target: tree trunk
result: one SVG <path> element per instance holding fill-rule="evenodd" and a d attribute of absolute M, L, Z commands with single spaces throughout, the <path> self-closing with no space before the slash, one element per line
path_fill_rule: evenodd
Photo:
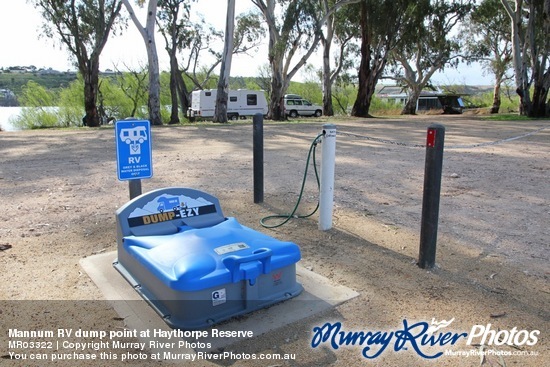
<path fill-rule="evenodd" d="M 181 106 L 182 115 L 185 117 L 190 106 L 189 95 L 185 82 L 183 78 L 182 73 L 179 69 L 179 65 L 176 73 L 177 87 L 179 99 Z"/>
<path fill-rule="evenodd" d="M 369 113 L 370 106 L 373 94 L 374 94 L 376 83 L 374 72 L 371 68 L 370 62 L 372 58 L 371 51 L 371 36 L 369 32 L 367 8 L 365 3 L 361 3 L 361 59 L 358 74 L 358 90 L 356 100 L 351 111 L 351 115 L 357 117 L 371 117 Z"/>
<path fill-rule="evenodd" d="M 501 92 L 502 76 L 498 75 L 497 74 L 495 81 L 493 96 L 493 103 L 491 108 L 490 111 L 491 114 L 498 114 L 500 109 L 501 103 Z"/>
<path fill-rule="evenodd" d="M 271 119 L 278 121 L 282 121 L 286 119 L 284 108 L 284 90 L 286 90 L 284 87 L 284 79 L 281 71 L 274 68 L 272 68 L 271 89 L 270 111 L 271 115 Z"/>
<path fill-rule="evenodd" d="M 323 46 L 323 57 L 322 61 L 323 63 L 322 68 L 323 72 L 322 76 L 323 96 L 323 115 L 328 116 L 333 116 L 334 114 L 332 99 L 332 85 L 330 61 L 332 43 L 334 36 L 334 15 L 331 15 L 328 19 L 326 25 L 326 36 L 320 39 Z M 325 8 L 324 11 L 328 13 L 328 3 L 326 0 L 324 3 Z"/>
<path fill-rule="evenodd" d="M 155 48 L 154 51 L 148 52 L 149 56 L 149 65 L 148 69 L 149 73 L 149 96 L 148 101 L 149 115 L 151 124 L 156 125 L 162 125 L 160 106 L 160 84 L 159 65 L 158 56 Z"/>
<path fill-rule="evenodd" d="M 547 111 L 546 106 L 548 98 L 548 90 L 550 87 L 550 68 L 547 64 L 550 50 L 547 48 L 550 44 L 547 38 L 540 44 L 536 44 L 536 22 L 534 18 L 544 19 L 541 23 L 542 33 L 547 37 L 550 30 L 550 20 L 543 18 L 548 16 L 550 3 L 546 2 L 536 7 L 534 2 L 529 2 L 529 12 L 531 15 L 528 22 L 529 36 L 529 47 L 531 54 L 531 66 L 533 78 L 533 99 L 528 117 L 547 117 Z M 535 13 L 541 12 L 540 15 Z"/>
<path fill-rule="evenodd" d="M 330 63 L 330 52 L 332 40 L 332 36 L 324 42 L 323 53 L 323 115 L 328 116 L 333 116 L 334 114 L 333 106 L 332 101 L 332 85 Z"/>
<path fill-rule="evenodd" d="M 512 36 L 512 49 L 514 70 L 515 74 L 516 92 L 520 98 L 520 115 L 528 115 L 531 108 L 531 103 L 529 91 L 530 87 L 527 69 L 528 67 L 526 41 L 525 37 L 522 33 L 521 27 L 523 14 L 522 6 L 523 0 L 515 0 L 515 9 L 512 9 L 509 3 L 505 0 L 501 0 L 501 1 L 511 20 Z"/>
<path fill-rule="evenodd" d="M 536 83 L 534 87 L 533 99 L 532 106 L 532 110 L 530 116 L 531 117 L 539 118 L 544 117 L 548 117 L 547 100 L 548 102 L 548 87 L 543 85 L 542 86 Z"/>
<path fill-rule="evenodd" d="M 351 111 L 351 116 L 360 117 L 372 117 L 369 113 L 370 106 L 376 85 L 372 78 L 372 72 L 368 66 L 368 61 L 364 61 L 364 55 L 362 58 L 359 70 L 359 79 L 357 96 Z"/>
<path fill-rule="evenodd" d="M 404 107 L 401 113 L 401 115 L 416 115 L 418 102 L 421 92 L 422 88 L 418 85 L 417 84 L 413 84 L 411 89 L 409 93 L 407 102 Z"/>
<path fill-rule="evenodd" d="M 177 59 L 175 53 L 175 47 L 169 51 L 170 63 L 170 83 L 169 83 L 171 98 L 171 115 L 170 119 L 169 124 L 178 124 L 180 121 L 179 117 L 178 84 L 177 76 L 178 70 L 178 66 Z"/>
<path fill-rule="evenodd" d="M 97 90 L 99 83 L 99 64 L 98 60 L 89 60 L 85 68 L 81 67 L 81 71 L 84 81 L 84 102 L 86 114 L 83 119 L 83 125 L 90 127 L 96 127 L 100 125 L 100 121 L 96 106 L 98 90 Z"/>
<path fill-rule="evenodd" d="M 362 81 L 360 76 L 360 82 L 356 99 L 351 112 L 351 116 L 360 117 L 372 117 L 369 113 L 370 107 L 374 93 L 376 85 L 376 83 L 370 75 L 366 77 L 366 81 Z M 367 74 L 371 74 L 370 70 Z M 361 70 L 360 73 L 361 76 Z"/>
<path fill-rule="evenodd" d="M 147 14 L 146 27 L 143 27 L 137 18 L 131 5 L 128 0 L 122 0 L 129 13 L 132 20 L 142 36 L 147 51 L 148 61 L 149 85 L 148 107 L 149 113 L 150 123 L 154 125 L 162 125 L 160 106 L 160 87 L 159 62 L 156 48 L 155 35 L 156 14 L 158 5 L 157 0 L 149 0 Z"/>
<path fill-rule="evenodd" d="M 145 30 L 146 38 L 145 39 L 149 63 L 148 67 L 149 77 L 149 95 L 148 102 L 150 122 L 154 125 L 162 125 L 160 106 L 160 70 L 155 38 L 155 26 L 156 20 L 157 0 L 150 0 L 148 9 L 147 24 Z"/>
<path fill-rule="evenodd" d="M 228 0 L 226 20 L 225 38 L 223 55 L 221 64 L 220 77 L 218 83 L 215 110 L 214 122 L 224 123 L 228 122 L 227 110 L 228 106 L 229 80 L 231 67 L 233 47 L 234 43 L 235 0 Z"/>

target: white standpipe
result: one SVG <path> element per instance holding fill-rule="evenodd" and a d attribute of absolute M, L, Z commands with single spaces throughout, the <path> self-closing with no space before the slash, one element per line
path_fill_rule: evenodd
<path fill-rule="evenodd" d="M 320 191 L 319 208 L 320 212 L 319 221 L 319 229 L 325 231 L 332 228 L 333 199 L 334 195 L 335 154 L 336 146 L 336 126 L 332 124 L 324 124 L 323 129 L 324 135 L 322 143 L 321 179 L 320 186 Z"/>

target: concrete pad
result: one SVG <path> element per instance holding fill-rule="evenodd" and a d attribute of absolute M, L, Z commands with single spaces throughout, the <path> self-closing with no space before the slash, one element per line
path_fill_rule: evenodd
<path fill-rule="evenodd" d="M 295 322 L 334 307 L 357 296 L 358 293 L 346 287 L 333 283 L 328 279 L 304 268 L 298 263 L 296 268 L 297 274 L 297 281 L 304 287 L 304 291 L 298 296 L 264 309 L 217 324 L 212 327 L 224 331 L 252 331 L 254 336 L 260 335 Z M 127 327 L 138 331 L 151 330 L 161 330 L 168 331 L 172 330 L 163 320 L 117 271 L 112 264 L 118 254 L 114 251 L 108 253 L 100 254 L 81 259 L 80 264 L 104 295 L 105 299 L 111 302 L 115 310 L 125 322 Z M 219 350 L 240 340 L 239 338 L 208 338 L 200 338 L 200 342 L 212 345 L 208 350 L 213 351 Z M 180 347 L 175 349 L 173 353 L 195 353 L 192 348 L 185 349 Z M 159 340 L 152 336 L 147 338 L 139 338 L 149 346 L 150 341 Z M 159 350 L 153 347 L 148 349 L 153 353 L 166 352 L 166 347 Z M 191 344 L 198 340 L 189 340 Z"/>

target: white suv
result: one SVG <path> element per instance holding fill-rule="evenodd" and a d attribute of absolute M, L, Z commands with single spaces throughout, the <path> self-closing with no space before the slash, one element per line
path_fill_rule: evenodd
<path fill-rule="evenodd" d="M 322 106 L 314 105 L 310 102 L 302 98 L 301 96 L 292 94 L 288 94 L 284 96 L 284 100 L 285 114 L 290 117 L 294 118 L 300 115 L 303 116 L 313 116 L 320 117 L 322 114 Z"/>

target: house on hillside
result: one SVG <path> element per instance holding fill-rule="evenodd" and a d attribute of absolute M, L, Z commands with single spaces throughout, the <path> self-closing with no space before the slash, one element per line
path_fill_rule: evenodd
<path fill-rule="evenodd" d="M 459 114 L 463 112 L 465 108 L 464 102 L 461 97 L 466 94 L 448 93 L 440 90 L 434 91 L 427 91 L 423 90 L 421 93 L 417 103 L 417 112 L 422 111 L 439 110 L 443 113 L 450 114 Z M 383 85 L 378 91 L 376 95 L 379 98 L 396 104 L 404 107 L 408 100 L 408 95 L 403 87 Z"/>
<path fill-rule="evenodd" d="M 9 106 L 16 106 L 18 105 L 16 96 L 11 90 L 7 89 L 0 89 L 0 106 L 6 107 Z"/>
<path fill-rule="evenodd" d="M 49 75 L 60 74 L 63 72 L 54 69 L 50 67 L 46 69 L 44 68 L 39 69 L 38 71 L 40 75 Z"/>

